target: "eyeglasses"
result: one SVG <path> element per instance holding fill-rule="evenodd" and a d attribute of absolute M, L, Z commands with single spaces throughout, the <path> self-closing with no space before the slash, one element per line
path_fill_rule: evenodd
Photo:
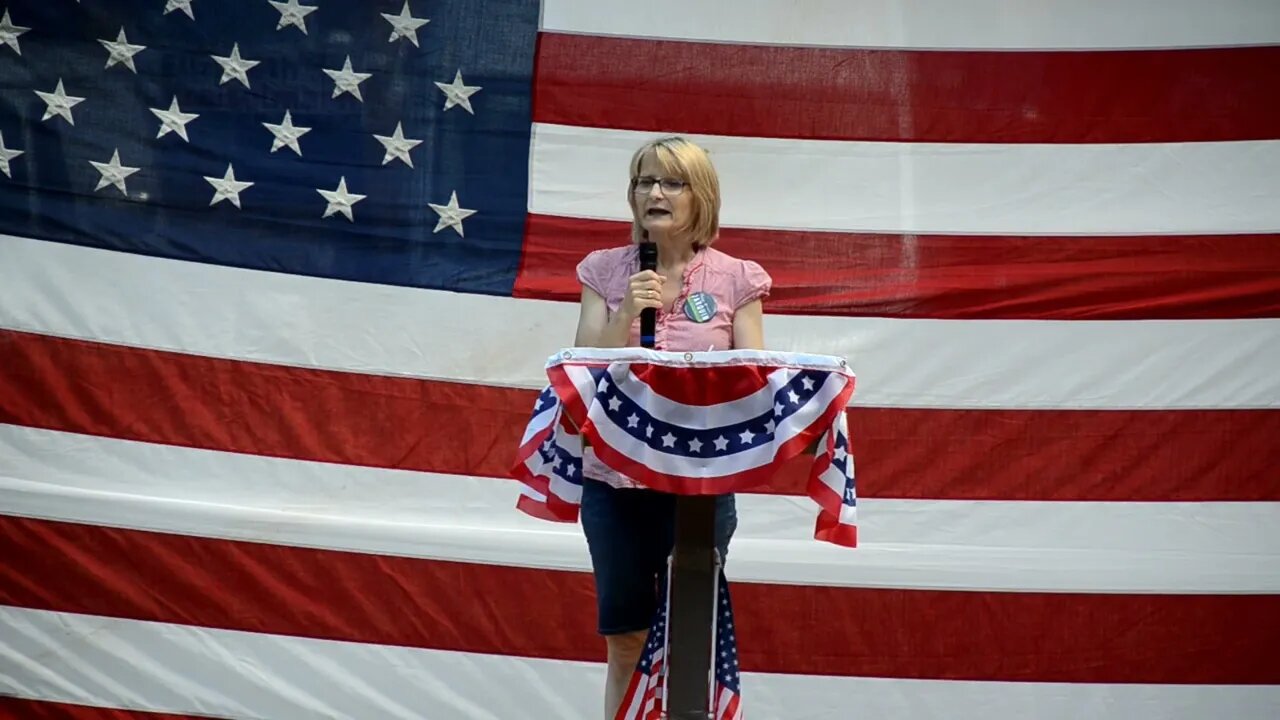
<path fill-rule="evenodd" d="M 646 176 L 631 179 L 633 193 L 644 195 L 650 193 L 656 184 L 660 187 L 664 195 L 669 196 L 678 195 L 689 185 L 682 180 L 674 178 L 657 178 Z"/>

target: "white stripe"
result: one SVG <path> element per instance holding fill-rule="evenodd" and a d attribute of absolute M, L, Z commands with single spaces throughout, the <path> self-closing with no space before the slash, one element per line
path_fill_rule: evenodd
<path fill-rule="evenodd" d="M 1280 231 L 1280 141 L 1123 144 L 989 144 L 864 142 L 688 135 L 709 150 L 721 178 L 723 226 L 736 227 L 901 233 L 985 234 L 1178 234 Z M 636 148 L 659 133 L 536 124 L 531 145 L 529 210 L 540 214 L 630 221 L 630 211 L 624 199 L 627 167 Z"/>
<path fill-rule="evenodd" d="M 242 720 L 283 720 L 297 718 L 378 718 L 382 720 L 418 720 L 425 717 L 507 720 L 514 718 L 591 718 L 600 715 L 605 668 L 598 664 L 341 642 L 4 607 L 0 607 L 0 693 L 25 698 L 147 711 L 198 714 Z M 1033 717 L 1037 720 L 1131 720 L 1135 718 L 1198 720 L 1209 717 L 1268 718 L 1280 716 L 1280 687 L 1244 686 L 934 681 L 743 673 L 742 684 L 747 717 L 791 718 L 801 709 L 806 720 L 834 720 L 855 715 L 910 720 L 950 717 L 1010 720 Z"/>
<path fill-rule="evenodd" d="M 8 514 L 201 536 L 483 563 L 587 571 L 590 565 L 580 526 L 533 519 L 513 509 L 521 484 L 511 480 L 407 472 L 208 451 L 0 425 L 0 507 Z M 739 494 L 739 523 L 727 569 L 732 579 L 842 586 L 1124 592 L 1280 592 L 1280 503 L 1130 503 L 859 500 L 859 549 L 838 548 L 811 539 L 817 508 L 808 498 Z"/>
<path fill-rule="evenodd" d="M 1267 0 L 1221 0 L 1212 4 L 1195 0 L 1027 0 L 1012 3 L 1007 0 L 803 0 L 735 0 L 729 12 L 722 0 L 652 0 L 639 4 L 628 0 L 544 0 L 541 29 L 560 32 L 761 44 L 919 48 L 1029 48 L 1033 49 L 1136 48 L 1280 43 L 1280 4 Z"/>
<path fill-rule="evenodd" d="M 0 327 L 149 348 L 301 366 L 533 388 L 544 386 L 546 359 L 573 341 L 577 304 L 510 299 L 329 280 L 160 259 L 0 235 Z M 773 350 L 847 357 L 859 383 L 852 402 L 863 406 L 1055 408 L 1231 408 L 1280 406 L 1280 321 L 1273 319 L 1202 321 L 948 321 L 765 315 L 766 344 Z"/>

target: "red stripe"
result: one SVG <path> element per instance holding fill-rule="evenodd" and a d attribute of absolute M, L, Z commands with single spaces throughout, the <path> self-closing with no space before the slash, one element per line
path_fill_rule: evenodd
<path fill-rule="evenodd" d="M 1280 47 L 1122 51 L 951 51 L 815 48 L 687 42 L 543 33 L 538 46 L 533 115 L 537 122 L 661 132 L 676 128 L 685 133 L 815 139 L 997 143 L 1122 143 L 1280 139 L 1280 98 L 1273 77 L 1260 69 L 1280 67 Z"/>
<path fill-rule="evenodd" d="M 212 716 L 206 715 L 194 716 L 97 707 L 82 705 L 0 696 L 0 720 L 217 720 Z"/>
<path fill-rule="evenodd" d="M 506 478 L 537 395 L 532 391 L 395 377 L 305 369 L 153 351 L 0 330 L 0 422 L 166 444 L 347 464 Z M 1136 501 L 1280 501 L 1280 410 L 1079 411 L 1057 410 L 954 410 L 855 407 L 848 412 L 851 445 L 857 460 L 860 497 L 899 498 Z M 805 495 L 807 459 L 792 460 L 761 492 Z"/>
<path fill-rule="evenodd" d="M 0 516 L 0 603 L 24 607 L 256 632 L 370 643 L 584 661 L 602 661 L 604 644 L 594 632 L 594 597 L 591 574 L 426 560 L 211 539 Z M 734 583 L 732 589 L 744 671 L 911 678 L 1124 683 L 1280 683 L 1280 664 L 1271 661 L 1280 638 L 1279 596 L 961 592 L 844 588 Z"/>
<path fill-rule="evenodd" d="M 648 363 L 634 363 L 629 366 L 631 375 L 658 396 L 681 404 L 705 407 L 722 403 L 753 394 L 767 387 L 770 381 L 769 373 L 774 369 L 761 366 L 736 366 L 719 368 L 714 382 L 709 382 L 697 385 L 685 382 L 682 374 L 668 366 Z"/>
<path fill-rule="evenodd" d="M 1080 237 L 924 236 L 737 229 L 725 228 L 715 246 L 731 255 L 756 260 L 771 274 L 775 284 L 766 305 L 768 313 L 958 319 L 1190 319 L 1280 317 L 1280 235 Z M 588 251 L 627 243 L 626 223 L 533 215 L 528 219 L 521 267 L 513 292 L 516 297 L 577 302 L 581 292 L 574 268 Z"/>

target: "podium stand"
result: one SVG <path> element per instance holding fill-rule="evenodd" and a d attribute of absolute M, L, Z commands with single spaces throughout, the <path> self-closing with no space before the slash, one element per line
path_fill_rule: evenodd
<path fill-rule="evenodd" d="M 716 584 L 719 576 L 721 559 L 717 557 L 714 542 L 715 496 L 677 496 L 676 503 L 675 539 L 672 555 L 670 575 L 669 647 L 668 717 L 672 720 L 714 720 L 709 709 L 712 694 L 715 647 L 714 638 Z"/>
<path fill-rule="evenodd" d="M 598 462 L 650 489 L 677 495 L 674 549 L 670 561 L 669 594 L 660 677 L 639 677 L 648 694 L 643 702 L 659 705 L 670 720 L 702 720 L 722 715 L 725 692 L 716 691 L 717 587 L 721 574 L 714 542 L 715 496 L 749 490 L 765 484 L 784 463 L 805 452 L 813 452 L 806 492 L 818 508 L 814 539 L 856 547 L 856 521 L 852 458 L 849 454 L 845 410 L 854 389 L 854 376 L 843 359 L 821 355 L 745 350 L 678 353 L 634 348 L 611 349 L 567 348 L 548 359 L 546 370 L 550 382 L 540 393 L 510 473 L 525 484 L 516 507 L 530 515 L 553 521 L 576 522 L 581 498 L 584 445 Z"/>

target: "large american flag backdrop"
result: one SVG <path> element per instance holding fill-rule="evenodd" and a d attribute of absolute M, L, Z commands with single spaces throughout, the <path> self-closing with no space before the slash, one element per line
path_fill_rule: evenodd
<path fill-rule="evenodd" d="M 403 0 L 0 0 L 0 716 L 79 718 L 592 718 L 600 713 L 604 665 L 582 531 L 517 512 L 518 483 L 506 475 L 551 354 L 572 342 L 577 292 L 573 266 L 590 249 L 626 242 L 626 161 L 637 144 L 660 133 L 686 133 L 710 149 L 724 181 L 722 249 L 760 262 L 776 280 L 765 323 L 769 349 L 846 357 L 859 382 L 846 419 L 858 467 L 859 549 L 813 541 L 813 506 L 794 467 L 739 499 L 740 524 L 730 564 L 743 697 L 750 717 L 1263 718 L 1280 710 L 1280 90 L 1280 4 L 1255 0 L 990 1 Z"/>

